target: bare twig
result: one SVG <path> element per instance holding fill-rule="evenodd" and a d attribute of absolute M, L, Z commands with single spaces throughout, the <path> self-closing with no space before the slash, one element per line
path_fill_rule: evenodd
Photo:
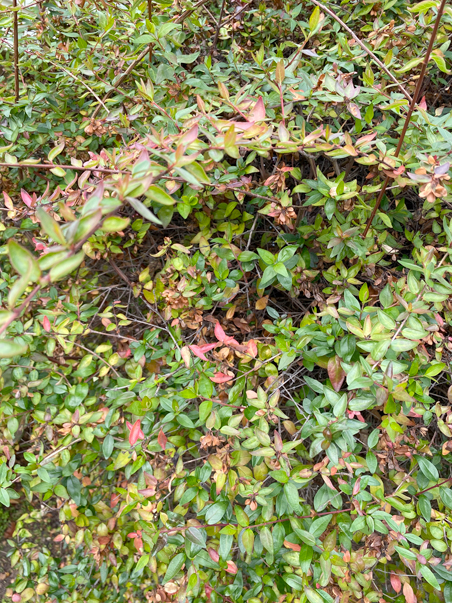
<path fill-rule="evenodd" d="M 18 102 L 19 98 L 19 52 L 18 29 L 18 10 L 14 10 L 13 17 L 13 24 L 14 52 L 14 70 L 15 92 L 15 101 Z M 13 9 L 17 9 L 17 0 L 13 0 Z"/>
<path fill-rule="evenodd" d="M 56 168 L 69 169 L 77 171 L 89 171 L 96 172 L 113 174 L 122 173 L 130 173 L 125 170 L 112 169 L 97 167 L 89 167 L 68 165 L 35 163 L 34 164 L 28 163 L 10 163 L 0 162 L 0 167 L 19 168 L 37 168 L 50 170 Z"/>
<path fill-rule="evenodd" d="M 152 23 L 153 9 L 153 0 L 148 0 L 148 18 L 150 22 L 151 23 Z M 151 44 L 149 44 L 149 60 L 151 63 L 152 59 L 153 53 L 153 48 Z"/>
<path fill-rule="evenodd" d="M 433 28 L 426 54 L 425 55 L 421 70 L 413 97 L 411 100 L 410 105 L 403 127 L 394 156 L 395 157 L 399 156 L 406 133 L 422 86 L 427 67 L 436 37 L 442 15 L 446 4 L 446 0 L 442 0 L 440 7 L 439 5 L 437 16 Z M 370 228 L 374 218 L 379 208 L 391 176 L 386 176 L 386 178 L 381 189 L 372 212 L 362 236 L 365 238 Z M 316 2 L 318 0 L 310 0 Z"/>
<path fill-rule="evenodd" d="M 37 56 L 42 60 L 51 64 L 58 69 L 62 70 L 85 87 L 105 109 L 109 113 L 108 109 L 105 105 L 102 100 L 86 82 L 61 65 L 47 58 L 35 51 L 29 51 L 24 48 L 24 52 L 31 56 Z M 18 56 L 18 36 L 15 29 L 14 36 L 14 59 L 15 69 L 16 91 L 16 100 L 18 99 L 19 81 Z M 17 10 L 14 13 L 15 22 L 14 20 L 15 28 L 17 25 Z M 11 46 L 6 40 L 2 39 L 7 45 Z"/>
<path fill-rule="evenodd" d="M 220 15 L 217 23 L 215 35 L 213 43 L 213 52 L 215 52 L 218 39 L 219 33 L 221 26 L 224 10 L 226 4 L 226 0 L 222 0 L 221 10 L 220 11 Z"/>
<path fill-rule="evenodd" d="M 324 11 L 335 20 L 352 36 L 355 41 L 372 59 L 390 78 L 399 88 L 406 98 L 411 102 L 412 99 L 409 93 L 395 77 L 370 49 L 368 49 L 365 45 L 356 35 L 351 28 L 348 27 L 332 10 L 328 8 L 321 2 L 317 0 L 309 0 Z"/>
<path fill-rule="evenodd" d="M 319 517 L 329 515 L 333 515 L 353 511 L 352 507 L 333 511 L 320 512 L 322 513 L 313 512 L 311 515 L 293 516 L 299 519 L 310 519 L 314 517 Z M 253 529 L 286 521 L 290 521 L 290 517 L 284 517 L 284 518 L 247 526 L 249 529 Z M 223 523 L 219 523 L 217 524 L 209 524 L 192 526 L 198 529 L 205 528 L 220 527 L 224 527 L 232 525 L 237 525 L 239 524 Z M 182 526 L 180 527 L 167 528 L 160 530 L 159 534 L 183 531 L 189 529 L 190 526 Z"/>

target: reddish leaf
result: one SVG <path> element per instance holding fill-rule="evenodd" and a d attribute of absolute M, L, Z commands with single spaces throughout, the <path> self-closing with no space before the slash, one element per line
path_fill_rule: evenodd
<path fill-rule="evenodd" d="M 265 118 L 265 108 L 264 103 L 262 97 L 259 97 L 258 101 L 256 103 L 251 111 L 249 115 L 249 121 L 252 122 L 263 121 Z"/>
<path fill-rule="evenodd" d="M 214 329 L 215 336 L 220 342 L 224 342 L 226 338 L 226 335 L 224 331 L 219 322 L 217 322 L 215 326 L 215 331 Z"/>
<path fill-rule="evenodd" d="M 180 144 L 185 145 L 183 146 L 188 145 L 196 140 L 198 136 L 198 124 L 195 124 L 189 131 L 184 134 L 180 141 Z"/>
<path fill-rule="evenodd" d="M 129 533 L 127 537 L 132 538 L 134 539 L 134 544 L 135 548 L 139 551 L 143 548 L 142 533 L 139 529 L 137 532 Z"/>
<path fill-rule="evenodd" d="M 213 561 L 217 563 L 219 560 L 219 555 L 217 551 L 212 548 L 208 548 L 208 553 L 210 557 Z"/>
<path fill-rule="evenodd" d="M 228 562 L 227 560 L 227 569 L 226 567 L 225 571 L 231 574 L 237 574 L 238 570 L 237 566 L 236 565 L 233 561 L 229 560 Z"/>
<path fill-rule="evenodd" d="M 156 493 L 156 492 L 155 488 L 148 488 L 146 489 L 138 490 L 138 493 L 147 498 L 155 495 Z"/>
<path fill-rule="evenodd" d="M 403 594 L 407 603 L 417 603 L 417 599 L 411 586 L 409 583 L 404 583 L 403 588 Z"/>
<path fill-rule="evenodd" d="M 167 442 L 167 438 L 165 434 L 161 428 L 157 439 L 157 440 L 162 449 L 165 450 Z"/>
<path fill-rule="evenodd" d="M 358 494 L 360 490 L 360 484 L 361 478 L 358 478 L 354 485 L 352 493 L 354 495 Z"/>
<path fill-rule="evenodd" d="M 195 356 L 196 356 L 205 361 L 209 360 L 206 358 L 205 353 L 213 349 L 217 346 L 217 343 L 212 343 L 210 344 L 206 344 L 202 346 L 194 345 L 192 345 L 188 346 Z"/>
<path fill-rule="evenodd" d="M 14 206 L 12 200 L 8 194 L 4 191 L 3 190 L 4 201 L 5 207 L 10 210 L 14 210 Z"/>
<path fill-rule="evenodd" d="M 143 432 L 141 429 L 141 421 L 138 419 L 133 425 L 133 426 L 128 422 L 127 421 L 127 426 L 130 430 L 129 437 L 129 442 L 132 447 L 139 439 L 144 439 L 145 437 Z"/>
<path fill-rule="evenodd" d="M 21 189 L 21 195 L 22 201 L 28 206 L 26 207 L 32 208 L 32 207 L 34 204 L 32 197 L 23 189 Z"/>
<path fill-rule="evenodd" d="M 181 349 L 181 356 L 183 360 L 186 367 L 186 368 L 190 368 L 190 356 L 189 347 L 187 346 L 183 346 Z"/>
<path fill-rule="evenodd" d="M 258 353 L 256 342 L 254 340 L 250 340 L 247 344 L 247 346 L 246 353 L 253 357 L 251 358 L 256 358 L 256 357 Z"/>
<path fill-rule="evenodd" d="M 213 377 L 209 378 L 215 383 L 222 384 L 220 383 L 225 383 L 232 380 L 234 377 L 220 372 L 216 372 Z"/>
<path fill-rule="evenodd" d="M 50 321 L 48 317 L 46 316 L 44 316 L 43 323 L 43 327 L 46 332 L 50 332 L 51 328 Z"/>
<path fill-rule="evenodd" d="M 427 110 L 427 107 L 426 98 L 424 95 L 423 97 L 419 103 L 418 105 L 420 109 Z"/>
<path fill-rule="evenodd" d="M 110 503 L 110 508 L 112 508 L 113 509 L 118 503 L 120 499 L 120 495 L 119 494 L 114 492 L 114 493 L 111 494 Z"/>
<path fill-rule="evenodd" d="M 64 540 L 65 536 L 64 534 L 60 534 L 56 536 L 53 540 L 55 542 L 62 542 L 60 541 Z"/>
<path fill-rule="evenodd" d="M 301 550 L 301 546 L 300 545 L 289 542 L 286 540 L 284 540 L 284 546 L 296 552 L 298 552 Z"/>
<path fill-rule="evenodd" d="M 336 392 L 340 391 L 340 390 L 345 378 L 345 373 L 342 368 L 340 358 L 337 356 L 329 359 L 327 369 L 330 380 L 333 387 Z"/>

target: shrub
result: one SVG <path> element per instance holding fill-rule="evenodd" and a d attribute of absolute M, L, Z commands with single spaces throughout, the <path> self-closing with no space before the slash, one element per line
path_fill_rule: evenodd
<path fill-rule="evenodd" d="M 1 398 L 0 501 L 6 508 L 20 501 L 26 509 L 6 543 L 15 576 L 5 595 L 14 602 L 108 601 L 295 603 L 452 601 L 452 477 L 451 295 L 452 241 L 450 166 L 451 121 L 446 92 L 452 12 L 435 2 L 281 3 L 210 6 L 205 3 L 60 3 L 56 0 L 23 7 L 2 19 L 2 215 L 0 341 Z M 52 540 L 44 543 L 35 525 L 52 516 Z M 420 69 L 428 58 L 428 81 Z M 12 53 L 18 40 L 19 66 Z"/>

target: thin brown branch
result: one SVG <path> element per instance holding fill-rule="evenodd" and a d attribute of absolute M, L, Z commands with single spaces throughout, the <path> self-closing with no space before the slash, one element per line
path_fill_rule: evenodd
<path fill-rule="evenodd" d="M 15 97 L 15 101 L 18 102 L 19 98 L 19 51 L 18 28 L 18 10 L 14 10 L 13 17 L 13 29 L 14 47 L 13 51 L 14 53 L 14 67 Z M 17 9 L 17 0 L 13 0 L 13 9 Z"/>
<path fill-rule="evenodd" d="M 90 171 L 95 172 L 115 174 L 122 173 L 130 173 L 125 170 L 112 169 L 97 167 L 89 167 L 68 165 L 33 163 L 35 164 L 27 163 L 10 163 L 0 162 L 0 167 L 21 168 L 37 168 L 50 170 L 56 168 L 69 169 L 77 171 Z"/>
<path fill-rule="evenodd" d="M 153 0 L 148 0 L 148 18 L 150 23 L 152 23 L 153 9 Z M 153 52 L 153 48 L 151 44 L 149 44 L 149 61 L 152 62 Z"/>
<path fill-rule="evenodd" d="M 403 127 L 394 156 L 395 157 L 399 156 L 406 133 L 420 92 L 422 87 L 427 67 L 436 37 L 443 12 L 446 4 L 446 0 L 442 0 L 441 5 L 439 6 L 437 15 L 432 32 L 427 50 L 424 59 L 413 97 L 411 100 L 409 109 L 405 119 Z M 363 233 L 362 237 L 365 238 L 370 228 L 374 218 L 379 208 L 391 176 L 387 176 L 383 184 L 373 210 Z M 317 0 L 310 0 L 313 1 L 317 3 Z"/>
<path fill-rule="evenodd" d="M 213 51 L 215 54 L 219 33 L 221 26 L 223 16 L 226 3 L 226 0 L 222 0 L 222 3 L 220 11 L 220 15 L 217 23 L 213 44 Z"/>
<path fill-rule="evenodd" d="M 352 36 L 355 41 L 371 58 L 388 76 L 398 87 L 407 99 L 411 102 L 412 98 L 408 92 L 403 86 L 388 69 L 378 58 L 356 35 L 351 28 L 348 27 L 332 10 L 328 8 L 321 2 L 317 0 L 309 0 L 324 11 L 335 20 Z"/>
<path fill-rule="evenodd" d="M 167 528 L 160 530 L 159 534 L 169 533 L 187 530 L 191 527 L 197 528 L 198 529 L 230 526 L 243 527 L 238 524 L 226 523 L 217 523 L 215 524 L 209 524 L 189 526 L 184 526 L 171 528 Z M 292 516 L 298 519 L 310 519 L 314 517 L 319 517 L 329 515 L 334 515 L 349 512 L 353 510 L 353 507 L 343 509 L 318 513 L 314 512 L 310 515 L 296 516 L 297 515 Z M 248 527 L 249 529 L 253 529 L 278 523 L 290 521 L 290 517 L 283 517 L 285 518 L 270 521 L 258 524 L 250 525 Z"/>

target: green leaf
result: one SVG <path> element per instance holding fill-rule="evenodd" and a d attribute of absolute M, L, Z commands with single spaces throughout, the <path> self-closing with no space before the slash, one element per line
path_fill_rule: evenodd
<path fill-rule="evenodd" d="M 305 530 L 298 528 L 294 528 L 295 532 L 300 539 L 306 544 L 309 546 L 315 546 L 316 542 L 316 540 L 314 536 L 310 533 Z"/>
<path fill-rule="evenodd" d="M 427 12 L 430 8 L 435 8 L 439 5 L 437 0 L 424 0 L 411 7 L 407 7 L 410 12 L 418 13 L 422 13 Z"/>
<path fill-rule="evenodd" d="M 123 450 L 121 451 L 120 451 L 114 462 L 113 470 L 114 469 L 115 470 L 120 469 L 127 465 L 130 461 L 132 457 L 131 457 L 130 453 L 124 450 Z"/>
<path fill-rule="evenodd" d="M 305 587 L 305 593 L 310 603 L 324 603 L 324 602 L 321 596 L 315 590 L 311 588 Z"/>
<path fill-rule="evenodd" d="M 374 448 L 377 444 L 379 440 L 380 434 L 380 433 L 379 429 L 374 429 L 369 435 L 367 444 L 369 448 Z"/>
<path fill-rule="evenodd" d="M 273 554 L 274 550 L 273 549 L 273 538 L 269 528 L 265 526 L 260 530 L 259 534 L 262 544 L 266 550 L 272 554 Z"/>
<path fill-rule="evenodd" d="M 151 185 L 146 192 L 145 195 L 153 201 L 161 205 L 170 206 L 174 205 L 176 201 L 167 193 L 163 189 L 156 185 Z"/>
<path fill-rule="evenodd" d="M 193 543 L 199 546 L 206 547 L 206 535 L 205 531 L 195 527 L 191 527 L 185 531 L 185 535 L 188 540 Z"/>
<path fill-rule="evenodd" d="M 425 476 L 427 478 L 431 481 L 437 481 L 439 477 L 439 474 L 437 469 L 433 463 L 424 457 L 419 455 L 415 455 L 415 459 L 416 459 L 422 472 Z"/>
<path fill-rule="evenodd" d="M 128 226 L 130 222 L 130 218 L 123 218 L 116 216 L 112 216 L 105 219 L 101 227 L 102 231 L 109 233 L 118 232 L 122 231 Z"/>
<path fill-rule="evenodd" d="M 257 251 L 262 260 L 268 265 L 271 265 L 275 263 L 275 256 L 270 252 L 266 250 L 258 248 Z"/>
<path fill-rule="evenodd" d="M 38 280 L 41 274 L 41 271 L 36 260 L 30 252 L 11 239 L 8 242 L 8 252 L 12 266 L 22 276 L 27 275 L 30 280 L 34 282 Z"/>
<path fill-rule="evenodd" d="M 260 289 L 264 289 L 266 287 L 271 284 L 276 276 L 276 273 L 273 267 L 274 266 L 267 266 L 267 268 L 265 269 L 260 282 L 259 287 Z"/>
<path fill-rule="evenodd" d="M 6 489 L 4 488 L 0 488 L 0 503 L 7 507 L 11 506 L 10 505 L 10 497 Z"/>
<path fill-rule="evenodd" d="M 452 492 L 450 488 L 446 488 L 444 487 L 439 489 L 441 499 L 444 504 L 450 509 L 452 509 Z"/>
<path fill-rule="evenodd" d="M 49 152 L 48 157 L 49 161 L 51 162 L 63 151 L 65 146 L 65 142 L 63 142 L 56 146 Z"/>
<path fill-rule="evenodd" d="M 244 510 L 238 505 L 234 505 L 234 510 L 237 520 L 238 524 L 243 527 L 248 527 L 249 525 L 249 520 L 248 516 Z"/>
<path fill-rule="evenodd" d="M 425 565 L 421 565 L 420 570 L 420 571 L 422 575 L 429 584 L 434 588 L 438 590 L 441 590 L 438 582 L 435 576 L 431 570 Z"/>
<path fill-rule="evenodd" d="M 64 246 L 68 245 L 66 241 L 59 225 L 44 209 L 40 207 L 36 210 L 36 215 L 41 223 L 41 225 L 45 233 L 55 242 Z"/>
<path fill-rule="evenodd" d="M 184 563 L 186 558 L 184 553 L 178 553 L 170 562 L 168 566 L 167 570 L 163 579 L 163 584 L 165 584 L 169 581 L 179 572 L 182 567 Z"/>
<path fill-rule="evenodd" d="M 313 11 L 309 19 L 309 26 L 311 33 L 315 30 L 319 23 L 320 17 L 320 7 L 316 6 Z"/>
<path fill-rule="evenodd" d="M 366 455 L 366 462 L 370 473 L 373 474 L 377 471 L 378 463 L 377 459 L 373 452 L 372 451 L 368 451 Z"/>
<path fill-rule="evenodd" d="M 111 455 L 114 448 L 114 440 L 113 438 L 109 433 L 105 438 L 102 445 L 102 450 L 104 458 L 106 459 L 110 458 Z"/>
<path fill-rule="evenodd" d="M 208 525 L 212 525 L 219 522 L 222 518 L 228 506 L 228 503 L 223 501 L 224 502 L 218 502 L 210 505 L 205 514 L 206 521 Z"/>
<path fill-rule="evenodd" d="M 254 541 L 255 539 L 253 530 L 249 529 L 245 529 L 242 535 L 242 539 L 243 545 L 247 553 L 250 554 L 252 553 L 254 546 Z"/>
<path fill-rule="evenodd" d="M 84 259 L 85 254 L 82 250 L 80 252 L 64 260 L 60 263 L 52 267 L 50 271 L 50 278 L 53 283 L 67 276 L 77 269 L 80 265 Z"/>
<path fill-rule="evenodd" d="M 430 501 L 426 496 L 422 495 L 419 498 L 418 502 L 419 508 L 421 512 L 422 515 L 426 521 L 430 521 L 431 517 L 431 511 L 432 509 Z"/>
<path fill-rule="evenodd" d="M 283 574 L 283 579 L 289 586 L 297 591 L 301 591 L 303 587 L 303 582 L 301 577 L 295 574 Z"/>
<path fill-rule="evenodd" d="M 161 225 L 161 222 L 140 200 L 129 197 L 128 196 L 127 200 L 132 207 L 142 216 L 146 219 L 154 223 Z"/>
<path fill-rule="evenodd" d="M 136 571 L 138 571 L 142 569 L 147 565 L 148 565 L 150 559 L 150 555 L 148 554 L 144 554 L 146 555 L 142 555 L 136 565 L 135 570 Z"/>
<path fill-rule="evenodd" d="M 205 400 L 200 404 L 199 409 L 199 420 L 201 424 L 205 424 L 206 421 L 210 415 L 212 410 L 213 404 L 211 400 Z"/>
<path fill-rule="evenodd" d="M 12 340 L 8 339 L 0 339 L 0 358 L 11 358 L 16 356 L 20 356 L 26 353 L 28 349 L 28 344 L 17 343 Z"/>
<path fill-rule="evenodd" d="M 284 491 L 287 501 L 294 512 L 301 513 L 301 510 L 299 502 L 299 495 L 298 490 L 294 482 L 289 482 L 284 485 Z"/>
<path fill-rule="evenodd" d="M 332 518 L 332 515 L 326 515 L 313 521 L 308 531 L 316 538 L 320 537 L 324 533 Z M 308 544 L 310 543 L 305 543 Z"/>

